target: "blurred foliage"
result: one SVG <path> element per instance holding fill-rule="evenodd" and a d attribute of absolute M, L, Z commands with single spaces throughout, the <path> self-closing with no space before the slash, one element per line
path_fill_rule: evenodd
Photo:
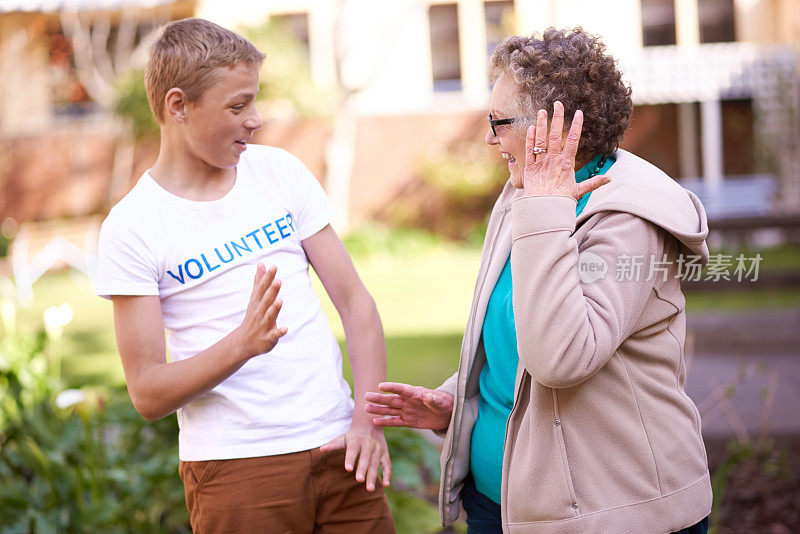
<path fill-rule="evenodd" d="M 293 35 L 288 25 L 279 19 L 271 18 L 266 22 L 259 25 L 240 27 L 240 33 L 249 40 L 261 51 L 267 55 L 261 70 L 259 100 L 265 103 L 267 113 L 271 115 L 285 115 L 305 117 L 327 116 L 333 113 L 333 95 L 318 89 L 312 81 L 309 54 L 305 45 Z"/>
<path fill-rule="evenodd" d="M 431 252 L 444 243 L 442 238 L 423 229 L 411 228 L 388 228 L 387 226 L 375 223 L 369 223 L 352 230 L 342 239 L 351 256 L 364 257 L 381 253 L 412 255 Z"/>
<path fill-rule="evenodd" d="M 440 475 L 439 453 L 418 430 L 401 429 L 387 429 L 385 433 L 390 452 L 392 464 L 392 485 L 386 489 L 387 498 L 394 517 L 397 534 L 420 534 L 440 531 L 440 519 L 437 506 L 429 501 L 425 495 L 437 494 Z"/>
<path fill-rule="evenodd" d="M 134 411 L 123 389 L 116 389 L 111 402 L 77 391 L 78 401 L 65 406 L 59 397 L 62 387 L 57 371 L 59 355 L 52 350 L 51 339 L 44 329 L 34 334 L 22 334 L 16 330 L 14 312 L 8 300 L 2 299 L 3 336 L 0 340 L 0 493 L 0 532 L 171 532 L 189 532 L 182 488 L 177 477 L 177 423 L 174 417 L 149 424 Z"/>
<path fill-rule="evenodd" d="M 507 166 L 485 147 L 474 143 L 466 143 L 425 161 L 420 165 L 419 174 L 420 178 L 412 189 L 399 196 L 397 200 L 387 208 L 385 217 L 389 223 L 402 227 L 421 228 L 453 239 L 475 243 L 482 242 L 482 231 L 495 201 L 508 178 Z"/>
<path fill-rule="evenodd" d="M 53 349 L 53 343 L 60 335 L 50 324 L 34 333 L 22 333 L 17 329 L 15 309 L 8 299 L 0 297 L 0 471 L 0 533 L 119 532 L 181 533 L 190 531 L 182 484 L 178 475 L 177 419 L 174 415 L 155 422 L 147 422 L 135 411 L 124 388 L 103 389 L 104 395 L 76 390 L 64 390 L 59 375 L 59 355 Z M 439 519 L 435 504 L 426 498 L 439 478 L 438 452 L 420 433 L 409 430 L 389 430 L 387 436 L 393 463 L 393 486 L 386 491 L 400 534 L 412 534 L 438 531 Z"/>
<path fill-rule="evenodd" d="M 159 126 L 152 114 L 145 91 L 143 70 L 133 70 L 118 80 L 115 89 L 115 98 L 114 109 L 115 113 L 129 121 L 135 139 L 154 138 L 159 135 Z"/>

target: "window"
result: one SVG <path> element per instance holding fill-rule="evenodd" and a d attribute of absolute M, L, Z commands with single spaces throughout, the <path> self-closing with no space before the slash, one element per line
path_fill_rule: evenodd
<path fill-rule="evenodd" d="M 734 5 L 732 0 L 698 0 L 698 12 L 700 27 L 700 43 L 725 42 L 735 42 Z"/>
<path fill-rule="evenodd" d="M 486 31 L 487 52 L 490 56 L 497 45 L 501 41 L 508 36 L 514 34 L 514 2 L 511 0 L 503 0 L 499 1 L 486 1 L 484 4 Z"/>
<path fill-rule="evenodd" d="M 434 91 L 461 91 L 461 76 L 458 19 L 457 4 L 452 4 L 431 5 L 429 10 L 432 68 Z"/>
<path fill-rule="evenodd" d="M 641 7 L 642 26 L 643 36 L 643 46 L 676 45 L 676 20 L 674 0 L 641 0 Z"/>

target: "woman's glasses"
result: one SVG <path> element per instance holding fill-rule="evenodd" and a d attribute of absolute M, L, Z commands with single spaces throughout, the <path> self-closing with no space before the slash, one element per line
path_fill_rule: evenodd
<path fill-rule="evenodd" d="M 493 118 L 492 113 L 489 113 L 487 117 L 493 134 L 496 138 L 497 135 L 496 126 L 507 125 L 519 120 L 519 118 L 494 119 Z"/>

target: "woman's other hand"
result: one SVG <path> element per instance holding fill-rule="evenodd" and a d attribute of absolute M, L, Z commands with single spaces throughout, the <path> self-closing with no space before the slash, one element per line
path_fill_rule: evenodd
<path fill-rule="evenodd" d="M 381 416 L 373 419 L 373 423 L 378 426 L 386 426 L 409 427 L 434 430 L 445 430 L 449 425 L 454 402 L 452 395 L 439 391 L 432 390 L 419 386 L 414 386 L 401 383 L 385 382 L 378 385 L 380 392 L 368 392 L 365 396 L 367 403 L 366 412 Z"/>
<path fill-rule="evenodd" d="M 578 200 L 584 195 L 608 183 L 610 179 L 605 176 L 596 176 L 579 183 L 575 182 L 575 161 L 578 149 L 583 121 L 583 114 L 580 109 L 575 112 L 573 120 L 562 149 L 562 139 L 564 127 L 564 106 L 557 100 L 554 104 L 554 115 L 548 132 L 546 110 L 539 110 L 536 123 L 528 128 L 526 139 L 526 158 L 524 172 L 524 190 L 526 196 L 538 196 L 555 195 L 568 196 Z"/>

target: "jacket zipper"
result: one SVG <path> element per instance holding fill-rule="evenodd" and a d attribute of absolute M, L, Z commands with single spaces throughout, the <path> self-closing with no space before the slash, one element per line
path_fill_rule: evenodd
<path fill-rule="evenodd" d="M 511 206 L 508 206 L 502 209 L 501 217 L 493 236 L 492 243 L 487 261 L 479 273 L 480 278 L 476 292 L 476 297 L 473 303 L 470 316 L 471 321 L 468 329 L 470 347 L 466 354 L 471 356 L 470 361 L 474 358 L 475 348 L 472 339 L 475 326 L 476 314 L 478 303 L 483 292 L 483 287 L 489 267 L 493 259 L 498 236 L 503 225 L 504 220 Z M 451 447 L 445 464 L 446 472 L 442 475 L 447 477 L 447 493 L 443 492 L 442 498 L 441 509 L 444 516 L 445 510 L 449 510 L 450 502 L 452 467 L 452 461 L 456 453 L 458 441 L 457 437 L 460 432 L 460 424 L 465 402 L 466 404 L 465 393 L 466 385 L 468 377 L 464 381 L 464 390 L 462 391 L 460 375 L 459 377 L 457 393 L 461 393 L 462 402 L 456 407 L 459 411 L 454 419 L 453 437 Z M 466 369 L 467 373 L 471 372 L 471 369 Z M 462 370 L 459 367 L 459 376 Z"/>

